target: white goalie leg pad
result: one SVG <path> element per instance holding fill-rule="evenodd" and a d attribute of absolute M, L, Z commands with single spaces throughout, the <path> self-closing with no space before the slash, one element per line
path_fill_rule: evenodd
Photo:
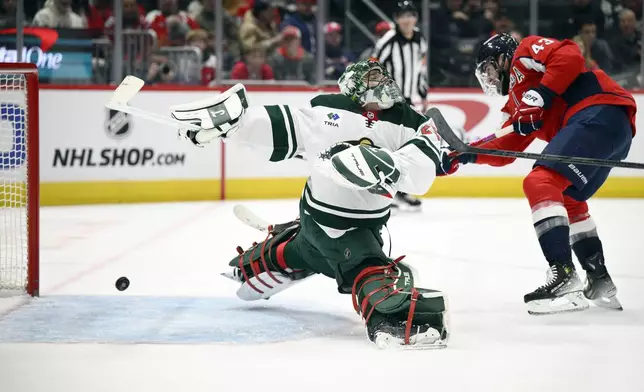
<path fill-rule="evenodd" d="M 245 112 L 248 107 L 248 101 L 246 97 L 246 91 L 243 84 L 237 84 L 221 94 L 206 99 L 178 105 L 170 106 L 171 116 L 177 120 L 200 126 L 204 130 L 198 131 L 196 138 L 197 142 L 201 144 L 207 143 L 219 137 L 225 137 L 236 131 L 239 126 L 239 119 Z"/>
<path fill-rule="evenodd" d="M 304 280 L 308 279 L 311 276 L 302 279 L 294 280 L 278 272 L 272 271 L 270 276 L 267 272 L 263 272 L 256 276 L 249 278 L 249 282 L 242 282 L 241 287 L 237 290 L 236 295 L 241 299 L 245 301 L 253 301 L 263 299 L 267 299 Z M 288 268 L 285 272 L 290 272 Z M 279 282 L 272 278 L 275 277 Z"/>

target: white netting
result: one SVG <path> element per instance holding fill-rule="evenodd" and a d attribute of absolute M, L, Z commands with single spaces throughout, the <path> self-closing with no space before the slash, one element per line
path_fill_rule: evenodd
<path fill-rule="evenodd" d="M 27 217 L 28 213 L 27 204 L 27 129 L 27 83 L 25 74 L 15 73 L 5 73 L 0 69 L 0 290 L 25 290 L 27 282 L 28 252 Z"/>

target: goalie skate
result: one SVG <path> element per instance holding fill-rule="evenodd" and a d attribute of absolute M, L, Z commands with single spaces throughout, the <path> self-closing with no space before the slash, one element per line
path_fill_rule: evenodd
<path fill-rule="evenodd" d="M 405 332 L 406 322 L 402 322 L 399 326 L 388 323 L 384 323 L 377 327 L 374 333 L 374 342 L 378 348 L 383 349 L 423 350 L 432 349 L 440 349 L 446 347 L 446 341 L 440 338 L 442 333 L 426 324 L 413 326 L 409 338 L 409 344 L 405 344 L 404 338 Z"/>
<path fill-rule="evenodd" d="M 553 264 L 548 271 L 547 283 L 532 292 L 524 296 L 524 300 L 528 308 L 528 313 L 534 315 L 553 314 L 557 313 L 586 310 L 589 306 L 588 301 L 584 298 L 583 291 L 583 285 L 577 274 L 571 267 L 558 264 Z"/>

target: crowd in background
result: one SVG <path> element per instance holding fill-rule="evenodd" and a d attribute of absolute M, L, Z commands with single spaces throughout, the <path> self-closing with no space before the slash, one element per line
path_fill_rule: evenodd
<path fill-rule="evenodd" d="M 236 80 L 264 80 L 316 82 L 316 52 L 318 38 L 325 40 L 324 79 L 336 80 L 350 62 L 371 56 L 375 42 L 353 26 L 345 26 L 345 0 L 330 0 L 322 37 L 317 37 L 316 20 L 316 0 L 223 0 L 223 59 L 215 57 L 215 10 L 213 1 L 191 0 L 123 0 L 123 29 L 146 32 L 154 38 L 154 49 L 147 52 L 135 54 L 143 65 L 140 76 L 150 83 L 173 83 L 182 82 L 180 73 L 186 70 L 171 62 L 167 48 L 185 48 L 198 55 L 198 78 L 191 82 L 206 85 L 214 82 L 218 61 L 224 71 L 222 78 Z M 602 68 L 628 87 L 639 85 L 637 78 L 641 59 L 642 0 L 540 0 L 538 30 L 540 35 L 572 39 L 579 45 L 589 68 Z M 509 32 L 519 41 L 529 32 L 529 0 L 432 0 L 431 5 L 429 57 L 431 68 L 430 86 L 471 86 L 476 84 L 473 74 L 473 55 L 481 42 L 495 33 Z M 112 11 L 113 0 L 25 0 L 26 25 L 65 29 L 87 29 L 97 38 L 112 39 L 114 27 Z M 353 0 L 351 10 L 377 39 L 396 26 L 369 13 L 360 0 Z M 0 0 L 0 28 L 16 27 L 16 0 Z M 395 0 L 372 0 L 385 14 L 391 15 Z M 345 28 L 351 28 L 351 41 L 345 40 Z"/>

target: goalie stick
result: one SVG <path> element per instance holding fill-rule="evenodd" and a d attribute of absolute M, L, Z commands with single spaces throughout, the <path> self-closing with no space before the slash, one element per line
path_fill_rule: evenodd
<path fill-rule="evenodd" d="M 233 212 L 236 217 L 242 222 L 246 224 L 246 225 L 264 233 L 268 234 L 274 231 L 278 232 L 292 225 L 293 221 L 274 225 L 269 223 L 255 214 L 249 209 L 242 205 L 235 205 L 233 208 Z"/>
<path fill-rule="evenodd" d="M 179 121 L 153 112 L 140 109 L 129 105 L 128 103 L 141 89 L 145 83 L 143 80 L 131 75 L 127 75 L 115 90 L 109 100 L 105 105 L 109 109 L 115 110 L 143 118 L 165 125 L 181 129 L 185 129 L 197 131 L 202 130 L 199 126 Z"/>
<path fill-rule="evenodd" d="M 434 108 L 430 108 L 426 114 L 427 117 L 433 119 L 435 124 L 437 133 L 448 143 L 451 148 L 460 153 L 469 153 L 503 157 L 550 161 L 582 165 L 587 165 L 605 167 L 615 167 L 635 169 L 644 169 L 644 163 L 628 162 L 593 158 L 562 156 L 558 155 L 533 153 L 514 151 L 486 149 L 468 145 L 459 139 L 450 127 L 438 109 Z"/>
<path fill-rule="evenodd" d="M 259 217 L 246 207 L 238 204 L 233 207 L 233 212 L 236 217 L 242 222 L 250 227 L 267 234 L 272 230 L 272 225 L 266 221 Z"/>

